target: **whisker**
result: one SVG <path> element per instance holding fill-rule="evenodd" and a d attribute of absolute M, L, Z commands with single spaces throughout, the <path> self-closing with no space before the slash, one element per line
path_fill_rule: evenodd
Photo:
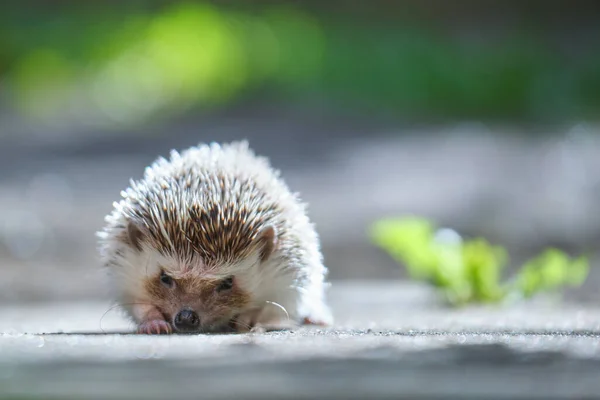
<path fill-rule="evenodd" d="M 149 303 L 119 303 L 112 306 L 105 312 L 103 314 L 99 322 L 99 327 L 103 334 L 107 332 L 102 328 L 102 323 L 103 319 L 108 313 L 116 308 L 128 305 L 153 305 Z"/>
<path fill-rule="evenodd" d="M 243 323 L 239 318 L 235 317 L 236 318 L 231 319 L 231 323 L 232 322 L 235 324 L 237 324 L 249 330 L 251 329 L 251 325 L 246 323 Z"/>
<path fill-rule="evenodd" d="M 270 301 L 266 301 L 266 303 L 276 306 L 285 312 L 286 315 L 289 322 L 290 318 L 289 313 L 287 311 L 285 307 L 278 303 Z"/>

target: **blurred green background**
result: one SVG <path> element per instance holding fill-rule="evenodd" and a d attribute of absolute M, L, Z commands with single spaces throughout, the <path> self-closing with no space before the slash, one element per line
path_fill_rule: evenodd
<path fill-rule="evenodd" d="M 269 1 L 134 1 L 130 2 L 66 1 L 5 2 L 0 7 L 0 78 L 3 103 L 22 116 L 46 123 L 55 120 L 75 119 L 86 124 L 129 126 L 171 117 L 190 109 L 212 110 L 255 96 L 298 102 L 326 102 L 348 114 L 386 115 L 413 121 L 441 121 L 467 119 L 495 121 L 548 122 L 597 118 L 600 105 L 599 7 L 597 2 L 519 1 L 491 2 L 461 1 L 449 3 L 438 1 L 305 1 L 301 2 Z"/>

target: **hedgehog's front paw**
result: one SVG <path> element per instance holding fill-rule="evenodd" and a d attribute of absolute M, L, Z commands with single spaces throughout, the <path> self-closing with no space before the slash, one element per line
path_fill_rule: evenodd
<path fill-rule="evenodd" d="M 142 323 L 138 326 L 137 331 L 138 334 L 146 334 L 150 335 L 157 334 L 172 334 L 172 329 L 170 324 L 163 320 L 151 320 Z"/>
<path fill-rule="evenodd" d="M 302 316 L 301 321 L 302 325 L 316 326 L 321 327 L 328 327 L 333 325 L 334 320 L 330 310 L 324 303 L 320 304 L 317 304 L 310 307 L 303 308 Z"/>
<path fill-rule="evenodd" d="M 283 331 L 291 331 L 299 325 L 286 320 L 287 321 L 268 321 L 257 323 L 251 328 L 250 333 L 261 333 Z"/>
<path fill-rule="evenodd" d="M 297 321 L 289 318 L 287 314 L 281 315 L 281 310 L 270 307 L 265 307 L 256 319 L 252 325 L 251 332 L 256 333 L 260 333 L 278 331 L 287 331 L 292 330 L 298 326 Z"/>
<path fill-rule="evenodd" d="M 273 310 L 263 308 L 249 311 L 237 316 L 234 321 L 234 325 L 237 332 L 241 333 L 245 333 L 249 332 L 254 333 L 262 333 L 266 332 L 290 330 L 298 326 L 295 322 L 285 317 L 278 316 Z"/>
<path fill-rule="evenodd" d="M 302 325 L 306 325 L 322 327 L 326 327 L 330 325 L 330 323 L 325 319 L 321 319 L 310 317 L 304 317 L 302 321 Z"/>

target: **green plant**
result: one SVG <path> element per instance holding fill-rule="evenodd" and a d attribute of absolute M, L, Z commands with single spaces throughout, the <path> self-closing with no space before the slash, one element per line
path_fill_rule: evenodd
<path fill-rule="evenodd" d="M 471 303 L 498 303 L 510 298 L 528 298 L 543 291 L 556 290 L 564 286 L 579 286 L 585 281 L 589 268 L 588 260 L 584 256 L 574 259 L 558 249 L 550 248 L 525 263 L 512 279 L 502 281 L 502 273 L 509 260 L 507 251 L 502 247 L 493 245 L 483 238 L 466 240 L 453 230 L 447 229 L 438 229 L 430 220 L 414 217 L 397 219 L 385 219 L 375 222 L 370 228 L 370 236 L 374 244 L 387 252 L 400 264 L 405 266 L 410 278 L 427 282 L 440 290 L 451 305 L 460 305 Z"/>

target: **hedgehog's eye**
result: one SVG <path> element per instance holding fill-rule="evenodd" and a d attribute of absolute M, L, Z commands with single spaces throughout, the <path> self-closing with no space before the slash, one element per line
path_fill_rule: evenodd
<path fill-rule="evenodd" d="M 218 293 L 219 292 L 227 290 L 230 290 L 233 286 L 234 281 L 234 277 L 232 276 L 229 277 L 225 279 L 220 282 L 216 289 Z"/>
<path fill-rule="evenodd" d="M 173 279 L 169 276 L 163 271 L 161 271 L 160 278 L 161 283 L 167 287 L 169 287 L 169 288 L 173 286 Z"/>

